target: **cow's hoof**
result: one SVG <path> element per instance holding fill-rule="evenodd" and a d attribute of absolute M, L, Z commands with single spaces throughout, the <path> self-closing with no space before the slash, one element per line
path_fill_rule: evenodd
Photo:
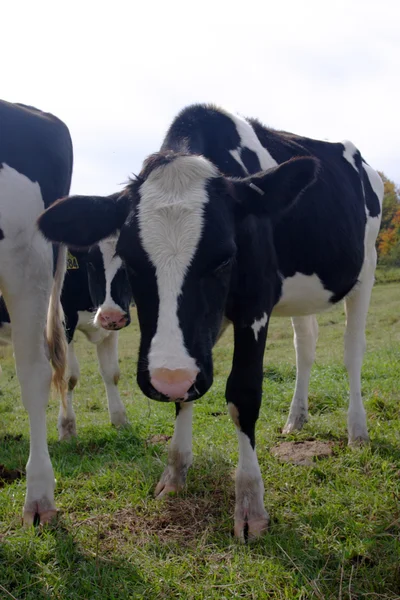
<path fill-rule="evenodd" d="M 348 443 L 350 447 L 357 447 L 369 443 L 369 438 L 367 426 L 365 419 L 354 419 L 349 419 L 348 426 Z"/>
<path fill-rule="evenodd" d="M 169 495 L 174 495 L 180 492 L 182 488 L 179 486 L 171 483 L 169 484 L 164 484 L 161 482 L 159 482 L 156 487 L 155 492 L 155 498 L 157 499 L 161 499 Z"/>
<path fill-rule="evenodd" d="M 301 412 L 295 415 L 289 415 L 286 423 L 282 431 L 283 434 L 286 435 L 291 433 L 295 431 L 301 431 L 308 419 L 307 412 Z"/>
<path fill-rule="evenodd" d="M 186 471 L 178 471 L 170 465 L 168 465 L 165 470 L 162 476 L 155 489 L 154 495 L 156 499 L 160 499 L 168 495 L 176 494 L 180 492 L 183 488 L 185 484 L 186 475 Z"/>
<path fill-rule="evenodd" d="M 42 501 L 30 503 L 30 505 L 24 508 L 23 517 L 23 524 L 28 527 L 39 523 L 43 525 L 51 522 L 57 518 L 58 512 L 56 508 L 49 508 L 49 502 L 42 500 Z"/>
<path fill-rule="evenodd" d="M 128 419 L 125 411 L 120 411 L 116 412 L 114 412 L 110 415 L 111 425 L 117 428 L 129 427 L 130 423 Z"/>
<path fill-rule="evenodd" d="M 351 448 L 357 448 L 368 445 L 370 441 L 368 434 L 363 434 L 365 435 L 360 435 L 356 437 L 352 438 L 349 437 L 348 442 L 348 446 Z"/>
<path fill-rule="evenodd" d="M 75 416 L 72 417 L 60 418 L 58 422 L 58 426 L 59 438 L 60 441 L 65 441 L 69 440 L 73 437 L 77 437 L 76 421 Z"/>
<path fill-rule="evenodd" d="M 256 519 L 248 520 L 235 520 L 234 533 L 236 538 L 240 541 L 244 543 L 253 541 L 265 534 L 268 529 L 269 523 L 269 518 L 267 514 L 265 517 Z"/>

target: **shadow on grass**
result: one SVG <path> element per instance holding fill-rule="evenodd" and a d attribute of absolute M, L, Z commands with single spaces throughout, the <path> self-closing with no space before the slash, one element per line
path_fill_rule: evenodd
<path fill-rule="evenodd" d="M 263 378 L 278 383 L 290 382 L 294 382 L 296 378 L 296 372 L 295 368 L 291 365 L 286 364 L 282 364 L 278 366 L 273 364 L 264 367 L 263 374 Z"/>
<path fill-rule="evenodd" d="M 94 473 L 108 463 L 113 462 L 132 462 L 144 455 L 151 453 L 146 447 L 145 442 L 138 429 L 131 426 L 120 430 L 111 427 L 107 430 L 97 427 L 87 428 L 76 437 L 68 441 L 54 441 L 50 440 L 48 444 L 50 455 L 54 469 L 63 476 L 69 476 L 76 472 L 76 468 L 82 466 L 82 462 L 85 461 L 85 470 L 89 473 Z M 10 468 L 14 467 L 23 468 L 29 456 L 29 436 L 12 436 L 8 435 L 0 439 L 0 453 L 3 463 Z"/>
<path fill-rule="evenodd" d="M 393 462 L 394 463 L 400 465 L 400 447 L 391 443 L 385 439 L 374 437 L 371 442 L 371 449 L 374 454 L 377 454 L 381 457 Z"/>
<path fill-rule="evenodd" d="M 155 598 L 151 583 L 145 580 L 137 567 L 126 560 L 102 555 L 96 538 L 90 541 L 87 548 L 83 548 L 81 543 L 77 540 L 76 529 L 61 518 L 53 525 L 49 525 L 42 529 L 37 529 L 33 540 L 21 540 L 3 544 L 0 548 L 0 562 L 1 584 L 14 598 L 32 600 L 56 598 L 69 600 L 100 597 L 117 599 L 136 598 Z"/>

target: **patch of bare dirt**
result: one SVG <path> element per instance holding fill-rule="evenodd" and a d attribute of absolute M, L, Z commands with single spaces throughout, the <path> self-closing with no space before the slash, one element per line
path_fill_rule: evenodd
<path fill-rule="evenodd" d="M 9 469 L 2 464 L 0 464 L 0 487 L 4 487 L 6 484 L 22 478 L 24 474 L 21 470 L 17 469 L 11 470 L 13 469 Z"/>
<path fill-rule="evenodd" d="M 160 444 L 168 442 L 171 438 L 173 436 L 169 435 L 161 434 L 156 434 L 146 440 L 146 446 L 151 445 Z"/>
<path fill-rule="evenodd" d="M 314 464 L 314 458 L 320 458 L 330 456 L 333 454 L 333 449 L 334 443 L 329 441 L 322 442 L 324 441 L 312 440 L 314 441 L 290 442 L 283 442 L 271 449 L 271 454 L 283 462 L 289 462 L 298 465 L 304 465 L 309 466 Z"/>
<path fill-rule="evenodd" d="M 216 491 L 206 497 L 182 497 L 176 496 L 164 499 L 155 506 L 150 507 L 138 506 L 117 511 L 113 514 L 99 515 L 80 522 L 76 521 L 73 527 L 78 527 L 89 524 L 96 529 L 103 550 L 112 551 L 114 547 L 120 547 L 127 541 L 135 540 L 135 545 L 142 546 L 146 545 L 152 537 L 156 536 L 159 543 L 168 545 L 177 542 L 186 547 L 197 546 L 200 540 L 206 538 L 211 532 L 221 528 L 226 518 L 227 499 L 222 492 Z M 233 496 L 227 500 L 229 505 L 233 504 Z"/>

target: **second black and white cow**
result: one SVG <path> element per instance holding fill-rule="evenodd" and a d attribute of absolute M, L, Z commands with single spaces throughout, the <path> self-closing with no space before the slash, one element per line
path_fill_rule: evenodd
<path fill-rule="evenodd" d="M 128 425 L 125 409 L 119 394 L 117 385 L 120 376 L 118 362 L 118 330 L 130 324 L 130 307 L 132 295 L 126 273 L 120 259 L 115 256 L 115 240 L 111 238 L 100 242 L 87 252 L 68 253 L 67 268 L 61 299 L 64 312 L 68 346 L 68 381 L 67 404 L 61 403 L 58 425 L 60 439 L 67 439 L 76 434 L 76 419 L 73 407 L 73 392 L 80 375 L 79 365 L 74 348 L 74 335 L 76 330 L 81 331 L 96 348 L 100 371 L 105 386 L 111 423 L 116 426 Z"/>
<path fill-rule="evenodd" d="M 148 157 L 138 178 L 130 183 L 122 194 L 108 198 L 71 197 L 46 210 L 38 224 L 48 239 L 86 247 L 112 234 L 118 234 L 117 254 L 125 261 L 137 309 L 141 332 L 137 380 L 144 394 L 157 400 L 176 402 L 177 421 L 169 452 L 168 465 L 155 491 L 158 496 L 181 488 L 192 460 L 191 426 L 193 402 L 210 388 L 213 378 L 212 350 L 225 319 L 234 324 L 234 358 L 225 393 L 230 414 L 238 430 L 239 462 L 236 477 L 235 534 L 241 538 L 257 536 L 267 528 L 268 518 L 263 499 L 264 489 L 255 449 L 255 428 L 261 401 L 264 352 L 270 315 L 293 316 L 297 362 L 297 380 L 286 431 L 301 427 L 307 416 L 308 385 L 318 329 L 313 315 L 344 299 L 346 308 L 345 361 L 350 380 L 349 443 L 368 439 L 366 419 L 361 396 L 361 368 L 365 345 L 365 326 L 376 262 L 375 242 L 380 224 L 383 185 L 377 173 L 365 162 L 353 144 L 323 142 L 269 129 L 252 119 L 244 119 L 213 106 L 197 105 L 184 109 L 172 123 L 160 152 Z M 79 228 L 80 220 L 88 224 Z"/>

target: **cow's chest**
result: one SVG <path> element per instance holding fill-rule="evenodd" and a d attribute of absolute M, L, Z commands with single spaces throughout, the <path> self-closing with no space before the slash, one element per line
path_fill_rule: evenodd
<path fill-rule="evenodd" d="M 106 338 L 110 335 L 110 332 L 102 328 L 95 325 L 93 321 L 95 313 L 87 311 L 78 311 L 79 321 L 78 319 L 77 329 L 83 333 L 91 343 L 95 344 L 99 344 Z"/>

